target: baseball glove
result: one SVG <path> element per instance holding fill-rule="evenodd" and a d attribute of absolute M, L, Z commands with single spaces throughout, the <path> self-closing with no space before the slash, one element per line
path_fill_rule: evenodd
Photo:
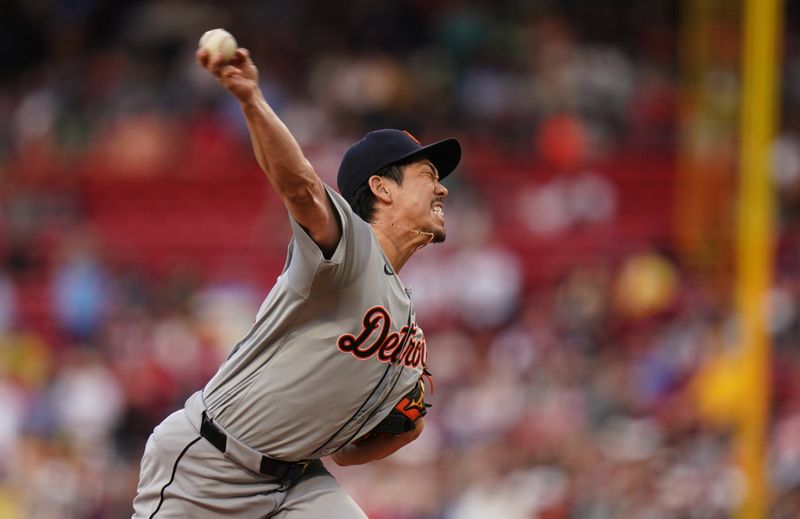
<path fill-rule="evenodd" d="M 427 413 L 427 409 L 431 404 L 424 403 L 425 385 L 422 379 L 419 379 L 413 389 L 408 393 L 396 404 L 387 417 L 380 422 L 371 431 L 361 438 L 361 440 L 375 436 L 389 436 L 403 433 L 414 429 L 416 421 Z"/>

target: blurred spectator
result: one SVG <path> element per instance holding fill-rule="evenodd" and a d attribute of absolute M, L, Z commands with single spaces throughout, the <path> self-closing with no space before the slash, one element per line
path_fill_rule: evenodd
<path fill-rule="evenodd" d="M 675 301 L 678 290 L 678 277 L 674 267 L 670 262 L 657 253 L 646 252 L 629 257 L 622 266 L 616 281 L 614 289 L 614 297 L 616 310 L 620 313 L 623 318 L 640 319 L 654 315 L 664 310 Z"/>
<path fill-rule="evenodd" d="M 91 448 L 108 440 L 111 432 L 121 414 L 124 396 L 118 382 L 100 356 L 91 352 L 77 351 L 69 354 L 62 364 L 50 390 L 55 416 L 63 433 L 68 434 L 75 443 L 83 448 Z"/>
<path fill-rule="evenodd" d="M 533 234 L 544 236 L 557 235 L 583 228 L 588 228 L 613 219 L 616 209 L 616 193 L 614 187 L 606 178 L 591 171 L 586 171 L 576 174 L 558 176 L 542 184 L 534 185 L 518 194 L 517 203 L 520 218 Z"/>
<path fill-rule="evenodd" d="M 54 313 L 63 329 L 73 338 L 79 341 L 90 340 L 95 337 L 108 313 L 111 300 L 111 282 L 104 266 L 96 255 L 92 238 L 86 235 L 78 234 L 67 240 L 63 252 L 63 260 L 59 263 L 53 279 L 52 292 L 52 301 Z"/>

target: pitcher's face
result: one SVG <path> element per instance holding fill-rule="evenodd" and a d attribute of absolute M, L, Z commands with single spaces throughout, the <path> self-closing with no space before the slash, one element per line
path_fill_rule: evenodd
<path fill-rule="evenodd" d="M 415 230 L 425 233 L 433 234 L 432 243 L 444 242 L 446 236 L 444 208 L 444 199 L 448 196 L 448 191 L 439 181 L 438 171 L 428 159 L 424 158 L 405 166 L 402 184 L 398 186 L 396 199 L 398 216 Z"/>

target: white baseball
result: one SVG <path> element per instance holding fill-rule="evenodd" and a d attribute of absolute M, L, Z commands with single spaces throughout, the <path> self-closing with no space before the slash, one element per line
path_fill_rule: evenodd
<path fill-rule="evenodd" d="M 199 47 L 208 51 L 211 56 L 215 53 L 221 53 L 226 62 L 233 58 L 237 47 L 237 43 L 231 33 L 221 28 L 217 28 L 208 31 L 203 34 L 199 41 Z"/>

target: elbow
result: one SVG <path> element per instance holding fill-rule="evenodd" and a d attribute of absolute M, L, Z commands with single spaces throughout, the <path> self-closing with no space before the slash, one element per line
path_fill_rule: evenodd
<path fill-rule="evenodd" d="M 325 193 L 320 180 L 315 178 L 310 179 L 300 178 L 292 180 L 291 184 L 283 186 L 280 190 L 283 199 L 288 207 L 307 207 L 321 204 L 324 199 Z"/>
<path fill-rule="evenodd" d="M 280 181 L 278 182 L 279 190 L 285 199 L 299 201 L 308 200 L 322 191 L 324 191 L 321 180 L 317 175 L 312 165 L 304 159 L 300 164 L 278 163 L 271 164 L 272 170 L 276 172 L 275 178 Z"/>

